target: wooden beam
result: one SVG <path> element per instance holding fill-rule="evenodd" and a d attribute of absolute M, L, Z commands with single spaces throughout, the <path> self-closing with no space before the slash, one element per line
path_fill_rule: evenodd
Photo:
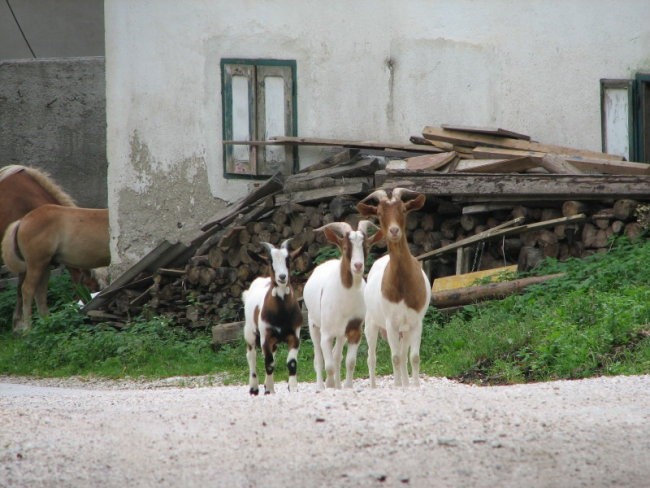
<path fill-rule="evenodd" d="M 584 157 L 569 154 L 569 155 L 557 154 L 563 159 L 577 169 L 586 172 L 610 174 L 650 175 L 650 165 L 646 163 L 622 161 L 599 157 Z M 535 161 L 541 161 L 545 155 L 543 152 L 479 146 L 473 149 L 472 153 L 475 159 L 510 158 L 529 157 Z"/>
<path fill-rule="evenodd" d="M 460 126 L 458 125 L 442 124 L 441 127 L 446 130 L 459 131 L 489 135 L 494 136 L 506 137 L 530 141 L 531 137 L 527 135 L 504 129 L 500 128 L 488 127 Z"/>
<path fill-rule="evenodd" d="M 650 175 L 650 164 L 635 162 L 614 162 L 600 159 L 580 158 L 568 157 L 567 161 L 575 167 L 585 172 L 591 172 L 607 174 L 645 175 Z"/>
<path fill-rule="evenodd" d="M 322 188 L 311 190 L 299 191 L 287 194 L 278 194 L 276 197 L 276 205 L 280 205 L 291 202 L 295 203 L 299 203 L 319 201 L 332 198 L 336 196 L 347 195 L 354 195 L 368 192 L 370 188 L 368 184 L 355 182 L 353 183 L 347 183 L 335 186 Z"/>
<path fill-rule="evenodd" d="M 260 141 L 237 141 L 231 140 L 223 141 L 223 145 L 244 145 L 255 146 L 278 145 L 296 145 L 346 147 L 351 148 L 397 149 L 401 150 L 426 153 L 433 153 L 442 152 L 442 150 L 432 145 L 406 144 L 389 142 L 373 141 L 362 141 L 320 138 L 292 137 L 291 136 L 279 136 L 268 140 Z"/>
<path fill-rule="evenodd" d="M 475 159 L 492 159 L 496 158 L 507 159 L 512 159 L 524 157 L 527 157 L 535 161 L 540 161 L 546 153 L 537 151 L 501 148 L 495 147 L 478 146 L 473 148 L 472 154 Z"/>
<path fill-rule="evenodd" d="M 432 287 L 432 292 L 437 292 L 474 286 L 479 286 L 474 283 L 478 280 L 490 278 L 507 273 L 516 273 L 518 266 L 516 264 L 477 271 L 436 278 L 433 282 Z"/>
<path fill-rule="evenodd" d="M 450 152 L 412 157 L 405 159 L 406 165 L 406 169 L 414 171 L 423 170 L 427 170 L 431 171 L 439 169 L 455 159 L 459 155 L 454 151 L 450 151 Z"/>
<path fill-rule="evenodd" d="M 556 274 L 534 277 L 522 278 L 510 281 L 500 282 L 449 290 L 445 290 L 432 293 L 431 300 L 431 305 L 440 308 L 470 304 L 486 300 L 496 299 L 500 299 L 513 294 L 523 292 L 526 287 L 564 276 L 565 272 Z"/>
<path fill-rule="evenodd" d="M 521 158 L 505 159 L 467 159 L 459 161 L 454 171 L 462 173 L 503 173 L 522 172 L 540 165 L 528 157 Z"/>
<path fill-rule="evenodd" d="M 567 175 L 545 174 L 483 174 L 479 175 L 455 174 L 415 175 L 411 172 L 392 171 L 384 172 L 378 171 L 375 177 L 381 181 L 384 188 L 405 187 L 418 192 L 438 197 L 452 197 L 460 201 L 469 200 L 475 203 L 483 201 L 540 200 L 599 200 L 614 198 L 650 199 L 650 176 L 630 175 Z"/>

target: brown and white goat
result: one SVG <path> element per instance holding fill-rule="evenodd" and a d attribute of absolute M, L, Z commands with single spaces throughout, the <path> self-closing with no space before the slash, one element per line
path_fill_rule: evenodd
<path fill-rule="evenodd" d="M 394 188 L 390 199 L 384 190 L 377 190 L 356 205 L 358 210 L 363 216 L 378 215 L 380 228 L 385 237 L 389 254 L 375 261 L 368 274 L 364 295 L 366 309 L 365 322 L 365 333 L 368 344 L 368 364 L 371 387 L 375 387 L 376 351 L 377 337 L 380 330 L 385 330 L 390 347 L 395 386 L 408 386 L 407 356 L 410 352 L 412 383 L 419 386 L 420 345 L 422 330 L 422 322 L 430 301 L 431 289 L 429 281 L 420 264 L 410 252 L 406 238 L 405 225 L 408 213 L 422 208 L 425 202 L 425 197 L 422 193 L 407 201 L 402 201 L 402 196 L 406 193 L 415 193 L 403 188 Z M 371 205 L 365 202 L 376 199 L 378 205 Z"/>
<path fill-rule="evenodd" d="M 308 311 L 308 321 L 310 334 L 314 347 L 314 363 L 318 388 L 331 387 L 341 388 L 340 374 L 343 346 L 347 341 L 346 368 L 346 387 L 351 387 L 356 363 L 357 350 L 360 342 L 365 311 L 363 292 L 365 287 L 364 273 L 365 261 L 369 247 L 382 238 L 381 230 L 368 237 L 368 227 L 373 224 L 367 220 L 360 221 L 355 231 L 347 222 L 334 222 L 317 229 L 323 231 L 328 241 L 338 246 L 342 254 L 339 259 L 333 259 L 323 262 L 314 269 L 303 290 L 304 303 Z M 326 372 L 326 383 L 323 382 L 323 367 Z"/>
<path fill-rule="evenodd" d="M 256 278 L 243 294 L 245 318 L 244 337 L 247 344 L 247 358 L 249 366 L 249 391 L 251 395 L 259 395 L 259 386 L 256 370 L 256 342 L 260 345 L 264 358 L 266 376 L 265 383 L 265 394 L 274 393 L 275 353 L 279 342 L 286 342 L 288 347 L 287 365 L 289 372 L 289 390 L 294 391 L 297 387 L 297 359 L 299 344 L 300 330 L 303 321 L 302 314 L 293 289 L 290 284 L 290 261 L 300 253 L 302 248 L 289 252 L 290 239 L 286 239 L 278 249 L 266 241 L 261 243 L 269 252 L 270 276 Z"/>

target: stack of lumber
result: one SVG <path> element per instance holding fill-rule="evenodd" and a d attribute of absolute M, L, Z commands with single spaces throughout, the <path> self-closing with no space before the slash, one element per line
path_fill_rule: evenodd
<path fill-rule="evenodd" d="M 541 173 L 581 175 L 590 174 L 650 175 L 650 168 L 647 164 L 623 161 L 622 157 L 605 153 L 539 143 L 530 140 L 529 136 L 498 128 L 483 128 L 443 125 L 439 127 L 428 126 L 423 129 L 422 137 L 411 137 L 413 141 L 428 142 L 435 145 L 446 144 L 452 158 L 445 164 L 434 163 L 434 168 L 440 171 L 462 173 Z M 421 170 L 426 157 L 419 157 L 417 161 Z"/>

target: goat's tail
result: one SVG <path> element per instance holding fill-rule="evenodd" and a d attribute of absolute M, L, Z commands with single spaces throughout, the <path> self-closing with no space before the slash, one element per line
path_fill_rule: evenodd
<path fill-rule="evenodd" d="M 17 233 L 19 228 L 20 220 L 18 220 L 10 224 L 7 228 L 3 237 L 1 246 L 2 248 L 2 259 L 7 268 L 12 272 L 16 274 L 26 273 L 26 264 L 21 254 L 17 239 Z"/>

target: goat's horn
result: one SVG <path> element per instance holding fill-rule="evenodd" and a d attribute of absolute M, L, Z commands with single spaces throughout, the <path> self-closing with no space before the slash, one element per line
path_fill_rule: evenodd
<path fill-rule="evenodd" d="M 285 250 L 290 251 L 289 246 L 289 244 L 292 239 L 290 238 L 287 239 L 281 243 L 280 248 L 287 249 Z"/>
<path fill-rule="evenodd" d="M 344 222 L 333 222 L 328 224 L 326 224 L 314 230 L 319 231 L 323 231 L 327 228 L 330 228 L 338 232 L 340 235 L 345 236 L 349 232 L 353 231 L 352 227 L 348 223 Z"/>
<path fill-rule="evenodd" d="M 260 244 L 267 248 L 270 254 L 270 252 L 276 248 L 271 244 L 271 243 L 263 241 L 260 241 Z"/>
<path fill-rule="evenodd" d="M 392 198 L 401 200 L 402 198 L 402 194 L 404 193 L 417 194 L 418 192 L 405 188 L 398 187 L 393 189 L 392 194 Z"/>
<path fill-rule="evenodd" d="M 375 228 L 379 228 L 372 221 L 368 220 L 362 220 L 358 222 L 357 229 L 364 233 L 367 237 L 368 233 L 368 227 L 371 226 Z"/>
<path fill-rule="evenodd" d="M 380 201 L 388 198 L 387 195 L 386 191 L 382 189 L 379 189 L 364 198 L 361 202 L 365 202 L 367 200 L 375 198 L 378 201 Z"/>

